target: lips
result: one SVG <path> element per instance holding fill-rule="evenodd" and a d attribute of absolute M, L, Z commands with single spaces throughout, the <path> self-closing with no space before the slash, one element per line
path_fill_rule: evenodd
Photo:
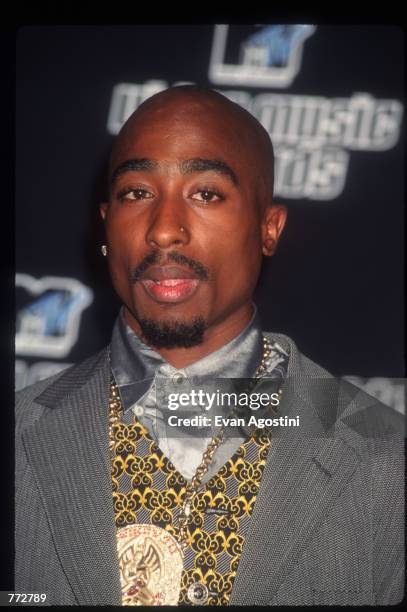
<path fill-rule="evenodd" d="M 149 296 L 159 303 L 176 303 L 184 301 L 193 295 L 197 289 L 200 281 L 196 274 L 192 271 L 178 266 L 164 266 L 160 267 L 151 267 L 144 273 L 139 281 Z"/>

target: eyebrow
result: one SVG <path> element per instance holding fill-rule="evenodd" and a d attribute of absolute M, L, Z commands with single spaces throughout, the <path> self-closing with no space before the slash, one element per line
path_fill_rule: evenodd
<path fill-rule="evenodd" d="M 239 183 L 237 176 L 230 166 L 225 162 L 218 159 L 196 158 L 185 160 L 178 165 L 182 174 L 198 172 L 212 171 L 226 176 L 237 186 Z"/>
<path fill-rule="evenodd" d="M 179 169 L 182 174 L 211 171 L 228 177 L 236 187 L 239 183 L 237 176 L 231 167 L 225 162 L 219 159 L 197 158 L 185 159 L 178 164 Z M 141 171 L 151 171 L 155 170 L 160 166 L 156 160 L 144 158 L 127 159 L 116 167 L 112 174 L 111 180 L 111 184 L 114 184 L 115 180 L 121 175 L 128 172 Z"/>
<path fill-rule="evenodd" d="M 111 179 L 111 184 L 113 184 L 119 176 L 127 172 L 138 171 L 151 171 L 157 168 L 158 165 L 156 161 L 150 159 L 144 158 L 138 158 L 136 159 L 129 159 L 123 162 L 116 167 L 112 174 Z"/>

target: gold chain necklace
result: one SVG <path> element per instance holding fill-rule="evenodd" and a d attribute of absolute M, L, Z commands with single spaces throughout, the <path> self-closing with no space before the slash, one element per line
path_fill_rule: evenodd
<path fill-rule="evenodd" d="M 222 426 L 218 434 L 212 438 L 207 447 L 191 481 L 187 484 L 185 496 L 181 508 L 179 516 L 179 532 L 178 541 L 183 551 L 188 545 L 188 523 L 192 502 L 212 461 L 214 454 L 224 440 L 225 426 Z M 112 375 L 110 386 L 109 411 L 109 446 L 111 454 L 114 449 L 114 435 L 113 428 L 120 420 L 123 413 L 123 409 L 118 388 Z M 267 369 L 267 361 L 271 352 L 271 342 L 263 335 L 263 352 L 261 361 L 249 385 L 249 392 L 252 390 L 258 379 Z M 280 397 L 282 392 L 280 387 L 278 393 Z"/>

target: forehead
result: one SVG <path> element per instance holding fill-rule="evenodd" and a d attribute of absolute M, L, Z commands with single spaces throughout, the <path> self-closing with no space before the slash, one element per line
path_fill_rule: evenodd
<path fill-rule="evenodd" d="M 202 104 L 173 104 L 152 109 L 134 116 L 126 125 L 116 141 L 112 155 L 111 171 L 126 159 L 136 158 L 149 158 L 165 164 L 191 158 L 213 158 L 222 159 L 240 173 L 249 174 L 253 161 L 254 151 L 246 130 L 242 128 L 242 122 L 228 114 L 226 109 Z"/>

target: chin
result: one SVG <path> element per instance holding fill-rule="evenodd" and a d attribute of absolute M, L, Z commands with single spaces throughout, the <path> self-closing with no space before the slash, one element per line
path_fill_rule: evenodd
<path fill-rule="evenodd" d="M 189 348 L 202 344 L 204 335 L 207 328 L 207 324 L 203 317 L 198 316 L 190 320 L 180 319 L 168 320 L 145 318 L 138 318 L 138 320 L 144 340 L 150 345 L 157 348 Z"/>

